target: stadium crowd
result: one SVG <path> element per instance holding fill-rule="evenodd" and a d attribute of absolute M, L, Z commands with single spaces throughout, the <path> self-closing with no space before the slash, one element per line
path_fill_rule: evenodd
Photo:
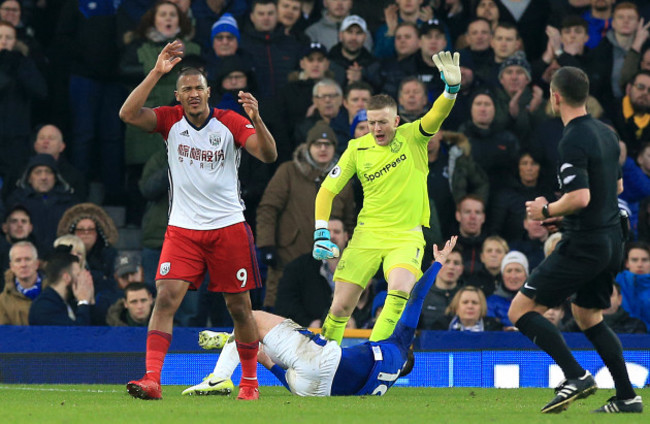
<path fill-rule="evenodd" d="M 266 165 L 242 149 L 239 175 L 246 220 L 254 232 L 266 287 L 253 293 L 253 307 L 282 314 L 302 325 L 320 327 L 327 314 L 334 290 L 333 274 L 339 258 L 316 261 L 311 255 L 316 193 L 351 140 L 369 132 L 365 107 L 372 94 L 386 93 L 397 100 L 401 124 L 421 118 L 446 87 L 431 57 L 442 50 L 460 51 L 462 84 L 452 111 L 428 146 L 428 191 L 431 213 L 424 270 L 433 262 L 431 245 L 460 236 L 424 302 L 419 328 L 466 331 L 514 330 L 506 315 L 511 301 L 530 273 L 561 239 L 561 227 L 549 227 L 526 217 L 525 202 L 542 196 L 549 200 L 558 198 L 557 149 L 563 126 L 548 105 L 549 81 L 559 66 L 583 68 L 591 81 L 588 111 L 614 128 L 620 137 L 623 183 L 619 204 L 631 217 L 624 269 L 618 276 L 605 319 L 616 332 L 646 333 L 650 325 L 650 13 L 650 0 L 160 0 L 0 0 L 0 149 L 2 236 L 0 240 L 0 325 L 113 325 L 146 326 L 155 298 L 155 277 L 167 221 L 169 182 L 164 138 L 122 123 L 117 113 L 130 91 L 144 79 L 166 43 L 178 39 L 184 44 L 184 58 L 176 68 L 196 67 L 206 74 L 211 91 L 210 106 L 247 115 L 237 100 L 239 90 L 251 91 L 259 100 L 261 114 L 277 143 L 278 161 Z M 220 295 L 203 290 L 175 315 L 178 326 L 233 326 Z M 351 180 L 332 205 L 331 239 L 343 252 L 363 203 L 359 181 Z M 386 297 L 387 283 L 379 272 L 367 286 L 347 326 L 370 329 Z M 125 207 L 127 224 L 142 229 L 139 251 L 118 251 L 118 229 L 104 206 Z M 176 71 L 159 80 L 144 106 L 173 105 Z M 544 315 L 564 331 L 578 331 L 567 304 Z M 67 250 L 79 258 L 79 267 L 64 267 L 56 259 L 56 251 Z"/>

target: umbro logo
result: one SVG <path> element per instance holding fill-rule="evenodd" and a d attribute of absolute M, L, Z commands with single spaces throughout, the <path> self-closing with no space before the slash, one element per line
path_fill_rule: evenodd
<path fill-rule="evenodd" d="M 189 131 L 187 130 L 185 130 L 181 132 L 180 135 L 183 136 L 189 137 Z"/>

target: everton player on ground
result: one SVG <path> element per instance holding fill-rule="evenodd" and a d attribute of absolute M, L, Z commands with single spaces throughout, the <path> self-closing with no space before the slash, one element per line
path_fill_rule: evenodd
<path fill-rule="evenodd" d="M 180 71 L 177 81 L 175 95 L 180 105 L 172 107 L 166 106 L 150 109 L 143 105 L 157 82 L 181 61 L 183 44 L 178 40 L 166 45 L 159 55 L 155 66 L 129 96 L 119 112 L 123 121 L 147 131 L 160 133 L 166 141 L 170 181 L 170 214 L 156 278 L 157 300 L 150 320 L 147 340 L 146 373 L 142 380 L 128 382 L 127 389 L 132 396 L 144 399 L 161 399 L 160 375 L 164 359 L 170 344 L 174 315 L 189 287 L 196 288 L 202 283 L 206 269 L 211 277 L 208 290 L 222 292 L 233 321 L 237 349 L 242 360 L 242 377 L 238 399 L 258 399 L 256 364 L 259 337 L 252 313 L 249 290 L 261 286 L 255 255 L 253 236 L 243 217 L 243 203 L 239 196 L 237 172 L 241 147 L 265 163 L 276 161 L 277 155 L 275 141 L 260 117 L 257 100 L 249 93 L 239 92 L 239 101 L 250 118 L 250 122 L 235 112 L 209 108 L 208 103 L 210 92 L 205 76 L 198 70 L 191 68 Z"/>
<path fill-rule="evenodd" d="M 456 236 L 453 236 L 440 251 L 434 244 L 434 262 L 415 285 L 405 308 L 391 336 L 385 340 L 370 341 L 342 349 L 336 341 L 328 340 L 301 327 L 290 319 L 260 311 L 253 312 L 263 346 L 258 356 L 260 362 L 274 374 L 292 393 L 302 396 L 371 395 L 383 395 L 395 382 L 401 373 L 408 373 L 404 368 L 412 365 L 407 363 L 409 347 L 412 343 L 424 300 L 435 280 L 438 272 L 456 243 Z M 232 342 L 226 343 L 227 333 L 203 331 L 198 342 L 205 348 L 224 348 L 219 358 L 211 381 L 221 380 L 227 382 L 239 362 Z M 209 386 L 206 381 L 185 390 L 183 395 L 225 394 Z"/>

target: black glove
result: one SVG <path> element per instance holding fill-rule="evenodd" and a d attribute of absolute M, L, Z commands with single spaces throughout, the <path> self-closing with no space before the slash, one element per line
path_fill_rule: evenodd
<path fill-rule="evenodd" d="M 275 267 L 277 264 L 277 254 L 275 246 L 265 246 L 259 248 L 261 253 L 261 261 L 266 265 L 270 267 Z"/>

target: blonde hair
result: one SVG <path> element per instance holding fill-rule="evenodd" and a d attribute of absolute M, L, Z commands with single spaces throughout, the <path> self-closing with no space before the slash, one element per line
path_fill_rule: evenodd
<path fill-rule="evenodd" d="M 79 252 L 81 254 L 80 263 L 79 262 L 81 269 L 85 268 L 86 264 L 86 251 L 85 246 L 82 240 L 78 237 L 72 234 L 66 234 L 59 237 L 54 241 L 53 246 L 56 247 L 62 245 L 67 246 L 71 246 L 73 251 Z"/>
<path fill-rule="evenodd" d="M 482 254 L 486 247 L 488 242 L 494 242 L 500 245 L 500 247 L 504 250 L 504 254 L 509 252 L 509 246 L 506 240 L 503 238 L 499 236 L 493 235 L 495 236 L 490 236 L 485 239 L 482 245 L 481 250 Z"/>
<path fill-rule="evenodd" d="M 460 303 L 460 298 L 464 292 L 473 292 L 477 294 L 479 298 L 480 308 L 480 318 L 484 318 L 487 313 L 487 305 L 486 298 L 484 294 L 481 289 L 474 286 L 464 286 L 459 289 L 452 299 L 449 305 L 445 310 L 445 314 L 453 317 L 457 315 L 458 308 Z"/>

